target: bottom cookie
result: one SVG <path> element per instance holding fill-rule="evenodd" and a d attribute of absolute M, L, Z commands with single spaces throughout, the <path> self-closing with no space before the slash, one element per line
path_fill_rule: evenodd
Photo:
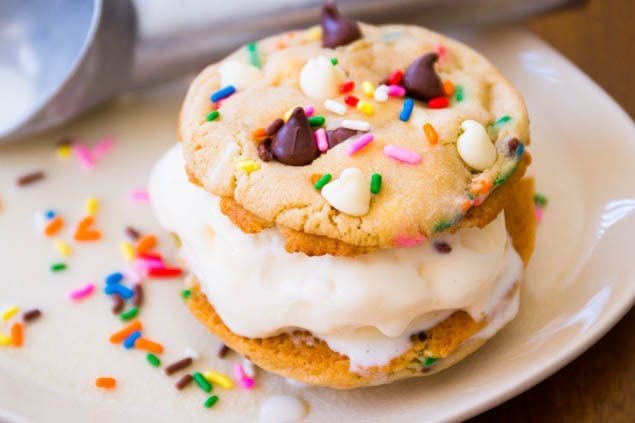
<path fill-rule="evenodd" d="M 429 330 L 413 335 L 411 348 L 384 366 L 352 370 L 349 359 L 329 348 L 328 344 L 305 331 L 296 331 L 266 338 L 252 339 L 233 334 L 223 322 L 205 296 L 198 288 L 198 282 L 193 275 L 188 282 L 193 291 L 187 303 L 192 313 L 228 346 L 248 358 L 261 368 L 304 383 L 342 389 L 384 384 L 398 379 L 433 374 L 450 366 L 459 361 L 481 346 L 493 333 L 488 333 L 487 325 L 495 316 L 488 316 L 480 322 L 473 320 L 466 312 L 458 311 Z M 533 198 L 534 188 L 532 179 L 526 178 L 519 181 L 505 206 L 506 226 L 514 247 L 526 265 L 533 251 L 536 221 L 534 215 Z M 503 301 L 510 304 L 518 300 L 519 280 L 505 296 Z M 477 333 L 483 329 L 482 336 Z M 503 312 L 505 304 L 501 304 Z"/>

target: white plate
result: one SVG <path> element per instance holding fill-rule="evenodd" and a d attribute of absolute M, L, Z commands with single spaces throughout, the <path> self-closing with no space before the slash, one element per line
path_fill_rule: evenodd
<path fill-rule="evenodd" d="M 117 246 L 128 223 L 145 231 L 160 232 L 147 205 L 131 203 L 127 197 L 131 189 L 144 187 L 151 165 L 172 142 L 184 84 L 112 105 L 66 128 L 31 141 L 0 147 L 0 193 L 5 207 L 0 216 L 0 259 L 2 266 L 0 303 L 42 308 L 45 316 L 26 328 L 26 344 L 22 349 L 0 348 L 0 416 L 38 420 L 64 419 L 105 421 L 134 416 L 143 420 L 199 420 L 222 417 L 224 421 L 247 421 L 256 418 L 261 400 L 272 393 L 294 393 L 310 405 L 307 421 L 431 421 L 463 419 L 494 406 L 541 381 L 580 354 L 608 330 L 632 306 L 635 296 L 635 269 L 632 265 L 632 252 L 635 248 L 635 180 L 632 169 L 635 163 L 635 132 L 632 121 L 604 92 L 565 59 L 531 35 L 516 28 L 461 36 L 495 62 L 517 85 L 526 98 L 532 121 L 532 152 L 535 162 L 530 171 L 537 178 L 537 188 L 551 199 L 538 233 L 536 252 L 528 270 L 519 318 L 478 352 L 455 367 L 432 377 L 348 392 L 291 386 L 277 376 L 259 374 L 257 391 L 249 392 L 216 388 L 222 400 L 210 411 L 201 406 L 206 396 L 194 385 L 179 393 L 173 387 L 174 380 L 146 363 L 143 353 L 107 343 L 107 336 L 122 325 L 109 311 L 110 301 L 100 292 L 80 304 L 70 304 L 66 292 L 91 280 L 101 284 L 103 276 L 123 265 Z M 147 302 L 142 311 L 145 335 L 165 343 L 164 363 L 181 357 L 186 346 L 201 352 L 196 369 L 214 368 L 230 373 L 235 357 L 222 361 L 215 357 L 217 343 L 188 313 L 179 298 L 180 282 L 147 282 Z M 82 216 L 84 197 L 98 195 L 103 204 L 96 220 L 107 238 L 96 245 L 76 246 L 67 273 L 51 274 L 47 266 L 58 258 L 51 243 L 33 230 L 32 214 L 53 207 L 73 222 Z M 81 170 L 74 161 L 60 161 L 54 157 L 54 142 L 65 134 L 90 143 L 107 134 L 117 138 L 117 147 L 92 172 Z M 41 183 L 21 189 L 13 185 L 17 175 L 44 168 L 49 176 Z M 95 377 L 106 374 L 118 377 L 118 389 L 110 393 L 93 388 Z M 162 235 L 162 250 L 168 252 L 171 247 L 167 237 Z M 8 330 L 0 322 L 0 333 Z"/>

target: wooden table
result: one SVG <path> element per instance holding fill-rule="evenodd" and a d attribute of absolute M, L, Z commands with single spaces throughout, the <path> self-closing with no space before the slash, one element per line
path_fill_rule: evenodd
<path fill-rule="evenodd" d="M 594 346 L 570 364 L 545 381 L 519 396 L 471 420 L 476 423 L 497 421 L 506 422 L 635 422 L 635 309 L 632 309 L 613 329 Z M 594 79 L 620 103 L 631 116 L 635 116 L 635 40 L 635 0 L 592 0 L 583 8 L 563 11 L 535 18 L 527 22 L 528 27 L 560 51 Z"/>

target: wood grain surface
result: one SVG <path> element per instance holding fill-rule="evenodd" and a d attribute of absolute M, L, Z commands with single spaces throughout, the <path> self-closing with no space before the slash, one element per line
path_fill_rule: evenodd
<path fill-rule="evenodd" d="M 632 309 L 606 336 L 576 360 L 537 386 L 496 408 L 474 418 L 470 422 L 608 422 L 612 423 L 635 422 L 635 309 Z M 535 18 L 527 22 L 528 27 L 570 59 L 616 99 L 631 116 L 635 116 L 635 0 L 592 0 L 586 5 L 576 9 L 566 10 Z"/>

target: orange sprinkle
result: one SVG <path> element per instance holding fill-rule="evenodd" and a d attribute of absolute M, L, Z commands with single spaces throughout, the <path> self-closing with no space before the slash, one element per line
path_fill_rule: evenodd
<path fill-rule="evenodd" d="M 86 216 L 79 222 L 77 226 L 78 230 L 80 229 L 84 229 L 90 226 L 94 223 L 94 217 L 92 216 Z"/>
<path fill-rule="evenodd" d="M 312 185 L 316 185 L 314 184 L 324 175 L 317 173 L 310 175 L 310 180 Z"/>
<path fill-rule="evenodd" d="M 125 340 L 128 336 L 134 332 L 142 329 L 142 324 L 139 320 L 135 320 L 127 326 L 119 331 L 112 334 L 109 339 L 111 343 L 119 343 Z"/>
<path fill-rule="evenodd" d="M 276 44 L 276 48 L 277 50 L 281 50 L 287 47 L 285 42 L 279 41 Z"/>
<path fill-rule="evenodd" d="M 77 241 L 95 241 L 101 239 L 101 234 L 100 232 L 96 230 L 80 229 L 74 235 L 74 239 Z"/>
<path fill-rule="evenodd" d="M 252 139 L 255 141 L 260 139 L 264 137 L 266 137 L 267 133 L 265 128 L 258 128 L 252 132 Z"/>
<path fill-rule="evenodd" d="M 438 143 L 438 135 L 435 129 L 430 123 L 426 123 L 423 127 L 423 130 L 430 144 L 435 145 Z"/>
<path fill-rule="evenodd" d="M 157 242 L 157 240 L 155 236 L 151 234 L 148 234 L 141 238 L 138 242 L 136 246 L 136 250 L 137 254 L 141 254 L 147 252 L 156 246 Z"/>
<path fill-rule="evenodd" d="M 477 179 L 472 182 L 470 189 L 471 188 L 472 192 L 482 194 L 486 194 L 491 190 L 492 186 L 492 181 L 488 179 Z"/>
<path fill-rule="evenodd" d="M 64 225 L 64 221 L 62 217 L 58 216 L 57 216 L 50 220 L 46 226 L 44 231 L 46 236 L 49 237 L 53 236 L 61 230 Z"/>
<path fill-rule="evenodd" d="M 12 325 L 11 330 L 11 337 L 12 345 L 15 347 L 21 347 L 23 344 L 23 324 L 19 322 L 16 322 Z"/>
<path fill-rule="evenodd" d="M 145 338 L 141 337 L 135 341 L 134 347 L 139 349 L 151 352 L 157 354 L 163 353 L 163 347 L 161 344 L 157 343 Z"/>
<path fill-rule="evenodd" d="M 472 201 L 470 200 L 464 200 L 463 205 L 462 203 L 462 208 L 463 212 L 464 212 L 470 209 L 472 205 Z"/>
<path fill-rule="evenodd" d="M 95 381 L 95 386 L 99 388 L 106 389 L 113 389 L 115 388 L 117 384 L 117 380 L 115 378 L 109 377 L 98 377 Z"/>
<path fill-rule="evenodd" d="M 443 86 L 445 95 L 449 97 L 453 95 L 454 93 L 454 85 L 451 81 L 447 80 L 443 81 Z"/>

